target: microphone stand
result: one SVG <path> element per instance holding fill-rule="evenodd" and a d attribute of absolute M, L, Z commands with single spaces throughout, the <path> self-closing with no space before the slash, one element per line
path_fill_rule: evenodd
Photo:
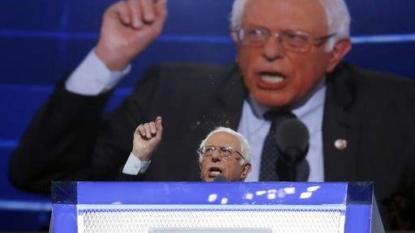
<path fill-rule="evenodd" d="M 288 170 L 286 175 L 288 175 L 288 177 L 284 177 L 284 181 L 297 181 L 297 165 L 304 159 L 305 155 L 306 154 L 302 152 L 300 148 L 296 147 L 290 147 L 284 152 L 286 153 L 281 153 L 281 155 L 282 161 Z M 277 171 L 279 170 L 277 167 Z"/>

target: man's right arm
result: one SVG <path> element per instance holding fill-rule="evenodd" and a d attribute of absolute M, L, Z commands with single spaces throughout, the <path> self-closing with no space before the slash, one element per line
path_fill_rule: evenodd
<path fill-rule="evenodd" d="M 94 49 L 73 73 L 66 83 L 66 89 L 71 92 L 82 95 L 97 95 L 112 89 L 129 70 L 131 61 L 147 47 L 161 32 L 167 15 L 166 0 L 131 0 L 129 1 L 121 1 L 111 6 L 104 14 L 99 41 Z"/>
<path fill-rule="evenodd" d="M 100 38 L 97 45 L 93 51 L 66 82 L 59 85 L 56 90 L 35 116 L 22 138 L 12 157 L 9 174 L 13 184 L 24 191 L 49 193 L 50 189 L 50 181 L 55 180 L 82 180 L 101 179 L 90 173 L 95 145 L 99 139 L 98 135 L 102 127 L 102 115 L 104 107 L 110 95 L 111 89 L 123 74 L 128 71 L 131 60 L 146 48 L 151 41 L 161 32 L 167 13 L 166 6 L 166 0 L 131 0 L 114 3 L 104 14 Z M 95 66 L 106 68 L 109 76 L 96 71 Z M 92 63 L 93 70 L 84 67 L 90 67 Z M 109 177 L 101 177 L 105 180 Z"/>
<path fill-rule="evenodd" d="M 155 121 L 150 122 L 141 124 L 136 128 L 134 132 L 133 143 L 133 148 L 131 152 L 118 177 L 119 181 L 136 181 L 144 174 L 151 162 L 151 158 L 155 149 L 161 141 L 163 128 L 162 125 L 162 119 L 159 115 Z"/>

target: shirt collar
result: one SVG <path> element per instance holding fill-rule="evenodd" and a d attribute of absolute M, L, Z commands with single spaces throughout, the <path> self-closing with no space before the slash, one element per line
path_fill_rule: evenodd
<path fill-rule="evenodd" d="M 324 105 L 325 97 L 325 92 L 326 88 L 325 81 L 325 77 L 321 79 L 321 80 L 305 99 L 301 102 L 293 106 L 291 110 L 297 117 L 301 119 L 305 115 L 317 108 Z M 257 118 L 263 119 L 264 113 L 271 109 L 270 107 L 259 103 L 250 95 L 248 97 L 248 101 L 251 107 L 254 114 Z"/>

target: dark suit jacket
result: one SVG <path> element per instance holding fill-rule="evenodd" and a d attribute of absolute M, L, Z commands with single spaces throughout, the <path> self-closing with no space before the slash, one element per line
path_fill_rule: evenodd
<path fill-rule="evenodd" d="M 101 122 L 101 113 L 110 93 L 96 97 L 88 97 L 71 94 L 64 90 L 61 85 L 39 112 L 31 124 L 21 141 L 11 160 L 10 175 L 12 182 L 18 187 L 27 191 L 49 192 L 51 180 L 116 180 L 118 170 L 125 162 L 132 149 L 133 132 L 139 124 L 153 120 L 160 114 L 163 118 L 163 139 L 152 158 L 152 162 L 144 177 L 137 179 L 148 181 L 196 181 L 200 180 L 196 150 L 202 139 L 215 127 L 220 125 L 237 129 L 240 120 L 243 101 L 247 93 L 236 65 L 224 68 L 208 65 L 180 64 L 166 64 L 151 68 L 123 104 Z M 346 64 L 342 64 L 327 77 L 327 88 L 323 124 L 323 134 L 325 177 L 327 181 L 374 181 L 377 196 L 382 198 L 389 197 L 401 187 L 403 182 L 414 182 L 415 132 L 415 85 L 413 81 L 383 74 L 360 70 Z M 347 148 L 339 151 L 334 145 L 335 139 L 347 139 Z"/>

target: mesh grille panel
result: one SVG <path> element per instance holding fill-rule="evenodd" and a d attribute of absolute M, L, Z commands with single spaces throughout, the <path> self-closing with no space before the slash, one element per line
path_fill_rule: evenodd
<path fill-rule="evenodd" d="M 166 229 L 177 229 L 173 232 L 180 232 L 178 229 L 186 230 L 193 229 L 223 229 L 215 232 L 225 232 L 226 229 L 232 230 L 237 228 L 244 229 L 262 229 L 274 232 L 296 232 L 318 233 L 322 232 L 339 233 L 345 231 L 339 229 L 344 229 L 344 213 L 337 209 L 293 210 L 277 209 L 279 210 L 261 209 L 216 209 L 173 209 L 109 209 L 85 209 L 80 211 L 78 222 L 79 232 L 91 233 L 106 232 L 112 233 L 118 232 L 122 233 L 131 232 L 155 232 L 162 229 L 167 233 Z M 198 232 L 196 230 L 185 232 Z"/>

